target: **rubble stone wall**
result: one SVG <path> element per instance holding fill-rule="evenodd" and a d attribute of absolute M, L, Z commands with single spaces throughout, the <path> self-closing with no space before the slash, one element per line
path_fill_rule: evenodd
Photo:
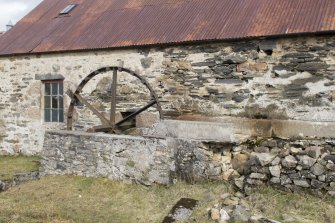
<path fill-rule="evenodd" d="M 190 45 L 97 51 L 4 57 L 0 58 L 0 72 L 2 76 L 0 87 L 0 154 L 22 153 L 27 154 L 39 153 L 42 148 L 45 130 L 57 130 L 65 128 L 65 124 L 43 123 L 43 80 L 56 79 L 64 79 L 65 92 L 70 88 L 73 92 L 80 82 L 90 73 L 102 67 L 119 65 L 122 60 L 125 67 L 138 72 L 150 83 L 160 98 L 165 117 L 173 119 L 183 119 L 186 115 L 190 119 L 196 119 L 210 117 L 240 117 L 252 119 L 260 119 L 293 120 L 313 122 L 334 123 L 335 119 L 335 75 L 335 35 L 324 35 L 320 36 L 298 37 L 211 43 L 199 43 Z M 148 93 L 137 80 L 124 74 L 119 81 L 119 112 L 145 104 L 148 99 Z M 103 113 L 108 114 L 109 110 L 107 93 L 112 74 L 105 74 L 89 83 L 82 93 Z M 75 126 L 79 129 L 85 129 L 100 122 L 90 111 L 81 106 L 75 110 Z M 69 97 L 65 95 L 65 116 L 69 101 Z"/>
<path fill-rule="evenodd" d="M 234 145 L 229 149 L 217 149 L 213 151 L 213 158 L 222 164 L 222 177 L 224 180 L 233 181 L 239 189 L 248 193 L 253 187 L 264 184 L 270 184 L 286 190 L 293 191 L 305 188 L 320 192 L 327 192 L 335 197 L 335 140 L 315 139 L 255 139 L 239 145 Z"/>
<path fill-rule="evenodd" d="M 94 177 L 98 176 L 128 182 L 134 182 L 149 185 L 153 183 L 168 184 L 180 179 L 190 182 L 209 180 L 229 181 L 234 183 L 236 187 L 247 193 L 251 191 L 253 187 L 263 184 L 270 184 L 283 189 L 292 191 L 304 188 L 322 193 L 326 192 L 335 197 L 335 140 L 317 139 L 254 139 L 241 144 L 213 142 L 203 142 L 192 140 L 184 140 L 173 138 L 151 138 L 128 136 L 121 136 L 63 131 L 51 131 L 46 133 L 44 148 L 42 152 L 42 162 L 41 175 L 58 174 L 74 174 Z"/>
<path fill-rule="evenodd" d="M 174 170 L 174 149 L 168 140 L 162 139 L 152 139 L 140 137 L 128 136 L 120 136 L 105 134 L 94 134 L 63 131 L 57 131 L 55 132 L 47 132 L 45 136 L 44 148 L 42 152 L 42 157 L 40 175 L 72 174 L 91 177 L 105 177 L 111 179 L 127 182 L 133 182 L 148 185 L 152 183 L 163 184 L 170 184 L 171 174 Z"/>

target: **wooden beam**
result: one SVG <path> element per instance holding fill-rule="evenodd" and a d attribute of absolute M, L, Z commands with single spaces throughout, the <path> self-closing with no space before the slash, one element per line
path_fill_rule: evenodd
<path fill-rule="evenodd" d="M 113 127 L 115 125 L 116 107 L 116 98 L 117 90 L 116 92 L 117 84 L 117 69 L 113 69 L 113 77 L 111 89 L 111 105 L 110 118 L 110 122 Z"/>
<path fill-rule="evenodd" d="M 98 116 L 103 124 L 110 125 L 111 127 L 111 124 L 109 120 L 107 119 L 97 110 L 82 97 L 78 94 L 74 94 L 74 95 L 79 101 L 90 109 L 94 114 Z"/>

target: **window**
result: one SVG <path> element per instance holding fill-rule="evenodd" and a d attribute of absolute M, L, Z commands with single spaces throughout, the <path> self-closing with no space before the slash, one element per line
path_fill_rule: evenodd
<path fill-rule="evenodd" d="M 70 13 L 77 5 L 78 4 L 71 4 L 67 6 L 58 14 L 61 15 L 65 15 Z"/>
<path fill-rule="evenodd" d="M 63 85 L 63 81 L 45 81 L 44 84 L 44 121 L 47 122 L 64 122 L 64 108 Z"/>

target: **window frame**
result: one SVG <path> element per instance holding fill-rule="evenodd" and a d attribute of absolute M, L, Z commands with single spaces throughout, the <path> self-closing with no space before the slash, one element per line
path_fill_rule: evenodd
<path fill-rule="evenodd" d="M 42 93 L 43 106 L 42 111 L 43 109 L 43 122 L 46 123 L 64 123 L 64 117 L 65 119 L 64 110 L 64 80 L 43 80 L 42 82 L 43 84 Z M 54 90 L 54 84 L 57 84 L 57 90 Z M 50 85 L 49 90 L 47 90 L 47 85 Z M 47 116 L 47 112 L 49 112 L 49 116 Z M 56 105 L 54 104 L 56 101 Z"/>
<path fill-rule="evenodd" d="M 77 4 L 70 4 L 66 6 L 63 10 L 59 12 L 59 15 L 68 15 L 79 5 Z"/>

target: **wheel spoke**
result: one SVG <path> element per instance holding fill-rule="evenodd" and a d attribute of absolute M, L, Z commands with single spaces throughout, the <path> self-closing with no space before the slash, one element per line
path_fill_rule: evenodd
<path fill-rule="evenodd" d="M 111 105 L 110 118 L 110 122 L 113 127 L 115 124 L 116 108 L 116 98 L 117 90 L 116 92 L 117 84 L 117 69 L 113 69 L 113 77 L 111 89 Z"/>
<path fill-rule="evenodd" d="M 110 121 L 107 119 L 97 110 L 82 97 L 78 94 L 74 94 L 74 95 L 80 102 L 86 106 L 96 115 L 100 118 L 101 122 L 107 125 L 111 125 Z"/>
<path fill-rule="evenodd" d="M 148 104 L 142 108 L 139 109 L 133 113 L 129 115 L 120 121 L 115 124 L 117 126 L 119 126 L 125 122 L 141 113 L 146 110 L 150 107 L 158 103 L 156 102 L 158 101 L 153 100 L 155 101 L 152 101 Z"/>

